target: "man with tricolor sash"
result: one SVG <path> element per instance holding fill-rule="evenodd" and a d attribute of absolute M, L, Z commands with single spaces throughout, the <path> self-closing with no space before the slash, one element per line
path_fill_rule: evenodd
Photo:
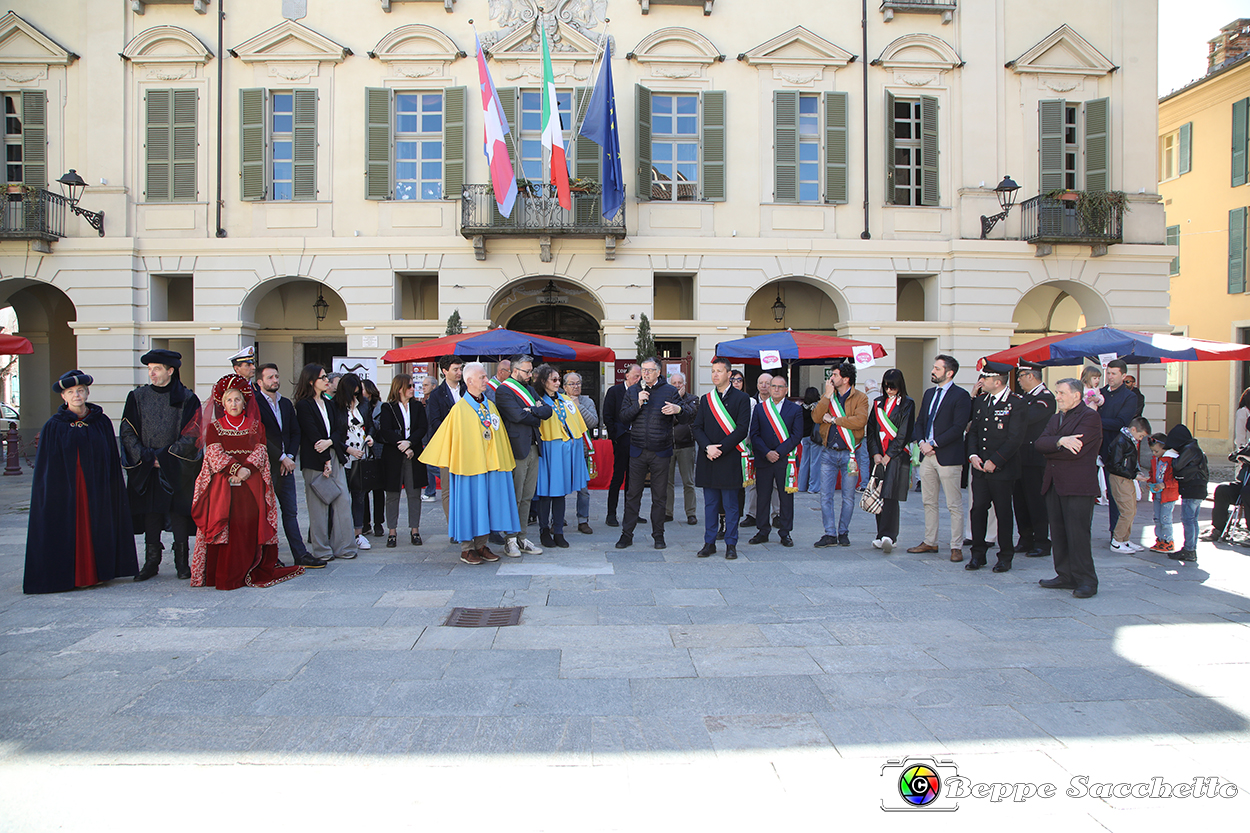
<path fill-rule="evenodd" d="M 757 533 L 749 540 L 748 544 L 760 544 L 768 541 L 771 527 L 769 509 L 773 488 L 777 487 L 780 503 L 780 543 L 786 547 L 793 547 L 791 532 L 793 526 L 794 494 L 797 490 L 797 448 L 802 436 L 802 409 L 786 398 L 789 382 L 780 374 L 771 376 L 769 395 L 757 404 L 751 430 L 751 443 L 755 456 Z"/>
<path fill-rule="evenodd" d="M 540 401 L 530 384 L 533 368 L 533 358 L 527 355 L 515 355 L 510 358 L 511 376 L 497 387 L 495 394 L 495 402 L 506 429 L 515 461 L 513 476 L 518 512 L 518 531 L 506 531 L 504 555 L 518 557 L 523 554 L 541 554 L 542 550 L 527 540 L 527 529 L 531 505 L 537 486 L 539 459 L 540 428 L 543 421 L 553 414 L 552 407 Z"/>
<path fill-rule="evenodd" d="M 509 358 L 502 358 L 496 363 L 495 375 L 488 378 L 486 394 L 491 401 L 495 401 L 495 392 L 501 384 L 507 380 L 511 374 L 511 363 Z"/>
<path fill-rule="evenodd" d="M 705 543 L 697 556 L 701 558 L 715 554 L 720 514 L 725 516 L 726 559 L 737 559 L 740 508 L 738 501 L 739 491 L 747 480 L 754 480 L 754 466 L 748 436 L 751 415 L 750 397 L 731 383 L 729 360 L 716 357 L 711 366 L 713 389 L 701 399 L 691 426 L 697 448 L 695 472 L 695 485 L 703 489 L 705 518 Z"/>
<path fill-rule="evenodd" d="M 850 546 L 849 527 L 854 508 L 858 471 L 852 466 L 870 414 L 870 404 L 866 393 L 855 389 L 856 367 L 850 361 L 833 366 L 830 378 L 826 383 L 824 395 L 812 412 L 821 444 L 825 447 L 821 476 L 821 509 L 824 534 L 816 543 L 815 547 Z M 839 484 L 841 488 L 841 513 L 835 512 L 834 495 Z"/>

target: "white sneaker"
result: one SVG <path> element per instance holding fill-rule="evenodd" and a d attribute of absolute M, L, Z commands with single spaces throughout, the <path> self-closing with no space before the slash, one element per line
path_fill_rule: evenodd
<path fill-rule="evenodd" d="M 521 557 L 522 554 L 515 539 L 508 539 L 505 543 L 503 554 L 508 557 L 517 558 Z"/>
<path fill-rule="evenodd" d="M 882 549 L 883 543 L 882 539 L 879 538 L 872 541 L 872 546 L 877 549 Z"/>
<path fill-rule="evenodd" d="M 436 501 L 438 498 L 434 495 L 428 495 L 423 492 L 421 496 L 421 501 L 427 503 Z"/>
<path fill-rule="evenodd" d="M 516 544 L 520 552 L 524 554 L 535 555 L 542 554 L 543 550 L 540 548 L 534 545 L 527 539 L 517 539 Z"/>
<path fill-rule="evenodd" d="M 1131 552 L 1135 553 L 1143 551 L 1143 547 L 1130 540 L 1128 540 L 1121 545 L 1123 546 L 1127 546 Z"/>
<path fill-rule="evenodd" d="M 885 554 L 891 553 L 893 548 L 894 542 L 889 536 L 881 538 L 881 548 Z"/>
<path fill-rule="evenodd" d="M 1113 552 L 1127 554 L 1131 554 L 1134 552 L 1129 542 L 1118 542 L 1113 540 L 1110 545 L 1109 549 Z"/>
<path fill-rule="evenodd" d="M 367 538 L 366 538 L 361 534 L 356 536 L 356 542 L 358 549 L 365 550 L 371 549 L 371 545 Z"/>

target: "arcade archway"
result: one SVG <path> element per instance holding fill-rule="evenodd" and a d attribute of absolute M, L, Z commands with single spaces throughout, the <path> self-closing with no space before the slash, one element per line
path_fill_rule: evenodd
<path fill-rule="evenodd" d="M 26 279 L 0 280 L 0 307 L 11 307 L 16 317 L 16 333 L 30 339 L 36 352 L 18 358 L 15 388 L 21 407 L 23 436 L 33 436 L 61 404 L 61 399 L 51 391 L 50 382 L 65 371 L 79 367 L 76 338 L 69 323 L 76 320 L 76 307 L 63 291 L 51 285 Z"/>
<path fill-rule="evenodd" d="M 838 324 L 849 319 L 848 305 L 835 288 L 826 283 L 817 283 L 812 279 L 792 277 L 766 283 L 749 298 L 744 310 L 744 318 L 747 322 L 747 336 L 755 336 L 792 329 L 836 335 Z M 823 367 L 796 368 L 790 383 L 791 396 L 799 396 L 807 386 L 821 387 L 823 383 Z M 757 380 L 762 371 L 758 366 L 747 365 L 744 369 L 747 391 L 755 395 Z"/>
<path fill-rule="evenodd" d="M 254 289 L 243 302 L 240 316 L 246 327 L 250 321 L 255 324 L 255 339 L 259 361 L 277 363 L 284 380 L 294 381 L 304 365 L 315 362 L 329 367 L 333 356 L 347 356 L 347 341 L 342 323 L 347 317 L 346 304 L 340 295 L 328 286 L 312 279 L 300 277 L 289 277 L 265 282 Z M 318 298 L 325 301 L 324 319 L 318 320 Z"/>

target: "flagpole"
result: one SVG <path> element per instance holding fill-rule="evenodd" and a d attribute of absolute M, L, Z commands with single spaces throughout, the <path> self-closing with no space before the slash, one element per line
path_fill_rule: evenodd
<path fill-rule="evenodd" d="M 605 17 L 603 23 L 602 42 L 598 45 L 597 53 L 590 72 L 590 77 L 592 81 L 591 87 L 592 91 L 598 79 L 597 72 L 607 51 L 608 38 L 607 29 L 610 19 Z M 572 133 L 573 138 L 579 135 L 591 99 L 588 95 L 582 103 L 583 107 L 579 118 L 574 119 L 576 123 Z"/>

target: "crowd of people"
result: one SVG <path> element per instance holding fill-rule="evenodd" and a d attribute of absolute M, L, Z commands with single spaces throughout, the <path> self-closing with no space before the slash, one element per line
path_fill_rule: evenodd
<path fill-rule="evenodd" d="M 978 571 L 996 544 L 995 572 L 1010 571 L 1015 555 L 1053 558 L 1056 576 L 1038 583 L 1085 599 L 1098 593 L 1091 534 L 1094 507 L 1109 494 L 1110 549 L 1122 553 L 1140 550 L 1131 535 L 1141 489 L 1155 500 L 1155 550 L 1181 562 L 1196 562 L 1197 512 L 1208 486 L 1207 458 L 1184 424 L 1154 435 L 1123 361 L 1092 369 L 1046 389 L 1040 368 L 983 361 L 971 392 L 953 383 L 960 363 L 940 354 L 918 406 L 898 369 L 885 371 L 874 399 L 857 386 L 856 365 L 834 364 L 822 391 L 810 387 L 796 403 L 785 374 L 762 372 L 750 397 L 743 374 L 718 357 L 710 366 L 712 389 L 696 398 L 679 372 L 664 379 L 656 357 L 631 365 L 597 410 L 577 374 L 515 354 L 493 368 L 447 355 L 438 362 L 441 381 L 425 376 L 419 396 L 411 374 L 395 374 L 385 401 L 372 381 L 311 364 L 303 368 L 287 400 L 276 364 L 257 365 L 253 347 L 232 356 L 232 372 L 218 379 L 206 407 L 180 380 L 181 355 L 157 348 L 141 357 L 150 381 L 128 394 L 117 438 L 104 411 L 88 401 L 92 376 L 77 369 L 54 384 L 66 403 L 42 430 L 33 483 L 24 591 L 58 592 L 130 576 L 142 582 L 158 575 L 169 530 L 176 576 L 198 587 L 266 587 L 372 548 L 371 538 L 397 548 L 401 498 L 406 492 L 408 545 L 421 547 L 422 504 L 441 501 L 449 538 L 460 545 L 460 561 L 473 566 L 571 546 L 566 531 L 592 535 L 588 486 L 600 468 L 590 431 L 600 427 L 612 444 L 605 524 L 621 529 L 615 548 L 628 549 L 645 524 L 656 549 L 666 549 L 665 525 L 674 521 L 678 475 L 686 524 L 698 524 L 698 490 L 702 491 L 704 536 L 696 557 L 738 558 L 739 530 L 755 529 L 747 545 L 768 543 L 774 528 L 783 547 L 794 547 L 794 494 L 819 492 L 822 532 L 814 548 L 847 547 L 856 506 L 877 516 L 872 546 L 889 555 L 899 543 L 899 511 L 916 479 L 924 507 L 924 538 L 907 553 L 940 553 L 940 493 L 949 515 L 949 560 Z M 308 536 L 302 534 L 295 481 L 297 468 L 304 483 Z M 1239 502 L 1248 477 L 1224 490 L 1225 506 Z M 278 560 L 278 516 L 294 563 Z M 1181 503 L 1182 543 L 1172 539 L 1172 508 Z M 964 493 L 970 487 L 970 538 L 965 538 Z M 138 534 L 145 540 L 141 565 L 134 544 Z M 650 484 L 650 512 L 643 516 L 643 495 Z"/>

